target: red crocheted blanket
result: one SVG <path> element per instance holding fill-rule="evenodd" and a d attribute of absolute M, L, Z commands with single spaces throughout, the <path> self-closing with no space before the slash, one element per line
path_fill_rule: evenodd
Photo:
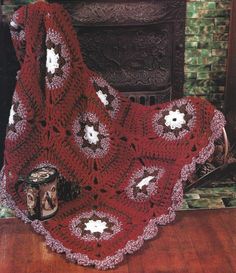
<path fill-rule="evenodd" d="M 5 144 L 4 166 L 1 173 L 1 199 L 7 205 L 15 209 L 17 215 L 24 221 L 31 224 L 35 231 L 45 236 L 47 245 L 59 253 L 65 253 L 67 258 L 82 265 L 93 265 L 100 269 L 111 268 L 123 260 L 124 254 L 136 252 L 146 240 L 153 238 L 157 233 L 159 225 L 164 225 L 174 220 L 176 208 L 182 203 L 182 184 L 194 170 L 197 163 L 204 163 L 214 150 L 214 140 L 220 137 L 225 121 L 223 115 L 212 106 L 208 101 L 194 97 L 187 97 L 167 103 L 151 106 L 144 106 L 131 102 L 96 73 L 88 69 L 83 61 L 77 36 L 68 13 L 59 4 L 36 3 L 22 7 L 16 11 L 11 22 L 11 33 L 17 56 L 21 65 L 14 94 Z M 32 169 L 47 165 L 54 166 L 66 180 L 81 185 L 81 194 L 72 201 L 64 201 L 59 204 L 59 210 L 53 218 L 45 221 L 31 220 L 27 217 L 24 190 L 17 194 L 15 186 L 19 176 L 26 176 Z"/>

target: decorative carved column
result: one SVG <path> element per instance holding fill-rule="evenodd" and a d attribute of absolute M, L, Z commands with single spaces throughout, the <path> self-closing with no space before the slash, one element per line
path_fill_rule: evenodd
<path fill-rule="evenodd" d="M 170 100 L 171 99 L 182 97 L 183 93 L 184 69 L 184 45 L 186 1 L 182 0 L 134 1 L 128 0 L 124 1 L 101 0 L 97 1 L 60 1 L 70 13 L 73 18 L 74 25 L 77 31 L 85 61 L 90 68 L 102 74 L 103 77 L 116 88 L 122 91 L 134 101 L 140 102 L 147 105 Z"/>

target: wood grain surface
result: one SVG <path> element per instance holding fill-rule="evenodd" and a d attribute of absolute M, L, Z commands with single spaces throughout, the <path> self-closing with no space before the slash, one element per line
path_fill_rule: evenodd
<path fill-rule="evenodd" d="M 127 255 L 125 259 L 116 269 L 104 271 L 107 273 L 201 273 L 236 273 L 236 209 L 219 209 L 213 210 L 183 211 L 177 213 L 177 217 L 175 223 L 159 229 L 159 235 L 154 239 L 146 243 L 143 248 L 133 255 Z M 34 233 L 31 227 L 14 218 L 0 220 L 0 273 L 82 273 L 87 272 L 91 273 L 102 272 L 90 267 L 84 267 L 70 263 L 65 259 L 63 255 L 54 253 L 46 246 L 42 236 Z"/>

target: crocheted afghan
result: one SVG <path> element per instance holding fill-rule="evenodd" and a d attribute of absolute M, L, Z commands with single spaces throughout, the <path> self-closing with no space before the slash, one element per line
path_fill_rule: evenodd
<path fill-rule="evenodd" d="M 144 106 L 130 101 L 95 72 L 88 69 L 82 58 L 79 42 L 70 17 L 66 10 L 59 4 L 49 4 L 41 2 L 22 7 L 16 11 L 10 24 L 12 38 L 21 67 L 17 75 L 17 82 L 14 94 L 5 143 L 4 166 L 1 172 L 1 199 L 4 204 L 15 209 L 17 216 L 27 223 L 31 224 L 35 231 L 45 236 L 46 242 L 52 249 L 59 253 L 65 253 L 66 257 L 72 261 L 85 266 L 92 265 L 100 269 L 110 269 L 123 260 L 124 254 L 136 252 L 146 240 L 153 238 L 157 233 L 159 225 L 164 225 L 174 220 L 176 209 L 180 206 L 182 199 L 182 184 L 195 169 L 196 164 L 204 163 L 214 150 L 214 141 L 221 136 L 225 121 L 222 113 L 215 109 L 208 101 L 194 97 L 188 97 L 162 104 L 150 106 Z M 60 202 L 58 212 L 53 218 L 43 221 L 29 219 L 26 210 L 25 193 L 23 189 L 17 193 L 15 185 L 20 175 L 25 176 L 35 168 L 46 165 L 54 166 L 68 183 L 78 183 L 82 191 L 74 200 Z"/>

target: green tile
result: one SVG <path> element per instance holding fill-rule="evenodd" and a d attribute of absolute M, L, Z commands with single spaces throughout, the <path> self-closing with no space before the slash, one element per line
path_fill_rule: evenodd
<path fill-rule="evenodd" d="M 186 40 L 189 42 L 211 42 L 213 41 L 213 37 L 214 37 L 212 33 L 204 33 L 200 35 L 196 35 L 196 32 L 194 35 L 194 33 L 190 35 L 189 36 L 186 32 L 187 36 L 186 34 Z"/>
<path fill-rule="evenodd" d="M 196 84 L 189 83 L 187 80 L 184 85 L 184 94 L 187 95 L 204 95 L 208 94 L 209 90 L 209 87 L 201 87 Z"/>
<path fill-rule="evenodd" d="M 209 101 L 210 101 L 222 110 L 223 109 L 224 99 L 224 94 L 220 93 L 211 93 L 213 94 L 209 94 L 208 97 Z"/>
<path fill-rule="evenodd" d="M 15 217 L 15 213 L 10 209 L 1 205 L 0 206 L 0 218 L 4 218 Z"/>
<path fill-rule="evenodd" d="M 205 49 L 204 50 L 192 48 L 190 49 L 186 49 L 185 52 L 185 57 L 187 58 L 196 57 L 207 56 L 211 55 L 211 50 Z"/>
<path fill-rule="evenodd" d="M 226 65 L 227 60 L 225 56 L 214 56 L 213 59 L 214 57 L 214 61 L 215 65 L 216 63 L 220 65 Z"/>
<path fill-rule="evenodd" d="M 227 9 L 228 10 L 224 9 L 216 9 L 214 10 L 202 11 L 201 17 L 202 16 L 204 18 L 209 18 L 224 17 L 229 17 L 230 13 L 231 12 Z"/>
<path fill-rule="evenodd" d="M 197 49 L 191 49 L 193 48 L 189 49 L 185 49 L 185 57 L 188 58 L 195 57 L 199 55 L 195 53 L 198 53 Z"/>
<path fill-rule="evenodd" d="M 216 72 L 212 72 L 210 73 L 211 79 L 217 81 L 217 82 L 219 86 L 222 85 L 222 82 L 225 82 L 226 78 L 226 73 L 217 71 Z"/>
<path fill-rule="evenodd" d="M 209 9 L 215 9 L 218 3 L 216 5 L 216 2 L 206 2 L 205 5 L 206 3 L 206 8 Z"/>
<path fill-rule="evenodd" d="M 193 12 L 191 13 L 195 12 L 197 7 L 196 8 L 196 3 L 194 2 L 189 2 L 187 5 L 187 11 L 189 12 Z"/>
<path fill-rule="evenodd" d="M 207 34 L 213 32 L 214 32 L 215 29 L 214 26 L 200 25 L 199 30 L 201 34 L 206 33 Z"/>
<path fill-rule="evenodd" d="M 197 73 L 192 72 L 190 73 L 186 73 L 185 76 L 186 78 L 191 79 L 197 79 Z"/>
<path fill-rule="evenodd" d="M 212 53 L 211 49 L 199 49 L 199 52 L 201 56 L 205 57 L 209 57 L 213 54 Z"/>
<path fill-rule="evenodd" d="M 226 2 L 220 1 L 222 2 L 216 3 L 216 7 L 219 9 L 223 9 L 227 10 L 228 9 L 229 11 L 230 7 L 230 1 Z"/>
<path fill-rule="evenodd" d="M 214 33 L 213 36 L 213 40 L 216 41 L 228 41 L 228 34 L 229 36 L 228 32 L 226 33 Z"/>
<path fill-rule="evenodd" d="M 191 190 L 190 194 L 197 194 L 201 197 L 199 198 L 214 197 L 222 197 L 220 198 L 227 197 L 236 198 L 236 186 L 232 186 L 234 187 L 225 187 L 207 188 L 200 188 L 192 190 Z"/>
<path fill-rule="evenodd" d="M 211 50 L 212 56 L 221 56 L 226 57 L 227 55 L 227 50 L 223 49 L 213 49 Z"/>
<path fill-rule="evenodd" d="M 188 193 L 184 194 L 184 199 L 189 200 L 196 199 L 200 199 L 200 195 L 197 193 Z"/>
<path fill-rule="evenodd" d="M 34 2 L 36 2 L 36 0 L 4 0 L 4 4 L 11 4 L 15 5 L 22 4 L 26 4 Z"/>
<path fill-rule="evenodd" d="M 229 21 L 229 17 L 216 17 L 218 18 L 214 18 L 214 23 L 216 26 L 223 25 L 229 25 L 230 19 Z"/>
<path fill-rule="evenodd" d="M 194 48 L 198 48 L 198 42 L 190 42 L 186 41 L 185 44 L 185 49 Z"/>
<path fill-rule="evenodd" d="M 225 206 L 223 200 L 220 198 L 200 198 L 202 199 L 194 200 L 187 200 L 187 201 L 189 208 L 193 208 L 197 209 L 204 208 L 210 209 L 219 208 L 225 208 Z"/>
<path fill-rule="evenodd" d="M 188 95 L 206 95 L 210 93 L 216 92 L 218 89 L 218 88 L 213 80 L 208 79 L 200 80 L 187 79 L 185 82 L 184 87 L 184 93 Z"/>
<path fill-rule="evenodd" d="M 227 25 L 219 25 L 221 26 L 216 26 L 213 28 L 212 29 L 213 33 L 223 34 L 228 33 L 229 33 L 229 26 Z"/>
<path fill-rule="evenodd" d="M 198 58 L 196 57 L 191 57 L 189 58 L 185 58 L 185 64 L 190 65 L 198 65 Z"/>
<path fill-rule="evenodd" d="M 186 17 L 189 18 L 198 18 L 198 14 L 196 13 L 191 11 L 187 11 L 186 13 Z"/>
<path fill-rule="evenodd" d="M 213 58 L 212 56 L 200 56 L 199 58 L 198 56 L 197 64 L 202 65 L 207 65 L 211 64 L 215 62 L 215 58 L 217 57 Z"/>
<path fill-rule="evenodd" d="M 185 75 L 187 76 L 187 74 L 196 73 L 194 74 L 199 73 L 207 73 L 211 71 L 211 65 L 204 65 L 206 66 L 202 65 L 201 66 L 199 65 L 186 65 L 185 68 Z M 188 78 L 189 78 L 189 77 L 185 77 Z"/>
<path fill-rule="evenodd" d="M 11 14 L 16 10 L 18 6 L 14 5 L 3 5 L 2 8 L 2 14 L 5 15 Z"/>
<path fill-rule="evenodd" d="M 209 73 L 206 73 L 201 72 L 197 73 L 197 79 L 200 80 L 210 79 L 210 77 Z"/>
<path fill-rule="evenodd" d="M 235 187 L 235 183 L 236 185 L 235 181 L 234 181 L 230 178 L 225 178 L 227 179 L 217 181 L 213 181 L 209 186 L 213 187 L 211 188 L 220 187 Z"/>
<path fill-rule="evenodd" d="M 192 25 L 187 25 L 185 29 L 185 33 L 188 34 L 193 34 L 195 35 L 200 33 L 200 26 L 196 24 Z"/>
<path fill-rule="evenodd" d="M 212 49 L 225 49 L 227 53 L 228 43 L 229 42 L 214 41 L 211 46 Z"/>

